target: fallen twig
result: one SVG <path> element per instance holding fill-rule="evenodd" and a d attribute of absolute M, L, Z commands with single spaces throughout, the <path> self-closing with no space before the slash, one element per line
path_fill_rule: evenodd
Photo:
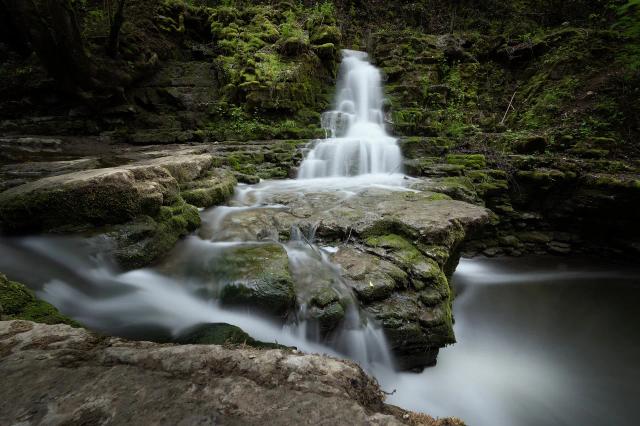
<path fill-rule="evenodd" d="M 511 98 L 508 106 L 500 123 L 501 125 L 504 124 L 505 121 L 507 116 L 510 109 L 513 109 L 512 105 L 513 103 L 513 101 L 517 92 L 517 89 L 516 89 L 513 94 Z"/>

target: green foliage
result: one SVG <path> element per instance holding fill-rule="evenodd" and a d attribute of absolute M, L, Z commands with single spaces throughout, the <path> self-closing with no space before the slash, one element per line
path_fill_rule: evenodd
<path fill-rule="evenodd" d="M 621 58 L 623 63 L 632 71 L 636 71 L 640 70 L 640 0 L 629 0 L 627 3 L 619 7 L 617 11 L 620 18 L 614 26 L 614 28 L 619 29 L 632 40 L 626 43 L 625 55 Z"/>
<path fill-rule="evenodd" d="M 302 28 L 301 24 L 298 20 L 296 14 L 290 10 L 284 13 L 284 22 L 280 25 L 279 29 L 281 37 L 285 40 L 291 38 L 304 39 L 306 35 Z"/>
<path fill-rule="evenodd" d="M 215 61 L 223 88 L 222 97 L 210 110 L 210 121 L 202 132 L 206 137 L 214 139 L 235 139 L 239 140 L 306 137 L 316 135 L 319 126 L 318 117 L 311 117 L 306 113 L 309 109 L 321 111 L 328 106 L 328 89 L 333 86 L 337 59 L 332 53 L 336 46 L 318 48 L 318 55 L 314 54 L 309 41 L 309 33 L 319 28 L 319 22 L 334 22 L 333 15 L 335 11 L 330 3 L 320 3 L 309 9 L 303 9 L 298 3 L 254 4 L 235 1 L 213 7 L 206 8 L 217 54 Z"/>

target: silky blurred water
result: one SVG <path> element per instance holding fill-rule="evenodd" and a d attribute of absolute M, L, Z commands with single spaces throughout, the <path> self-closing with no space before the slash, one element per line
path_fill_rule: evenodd
<path fill-rule="evenodd" d="M 637 425 L 640 409 L 637 403 L 640 397 L 640 367 L 636 364 L 640 358 L 640 268 L 629 265 L 619 265 L 592 259 L 542 258 L 462 260 L 454 276 L 458 297 L 454 303 L 456 344 L 441 350 L 437 366 L 419 374 L 399 373 L 391 375 L 381 372 L 379 379 L 386 391 L 397 390 L 387 401 L 411 410 L 423 411 L 438 416 L 456 416 L 475 426 L 594 425 Z"/>

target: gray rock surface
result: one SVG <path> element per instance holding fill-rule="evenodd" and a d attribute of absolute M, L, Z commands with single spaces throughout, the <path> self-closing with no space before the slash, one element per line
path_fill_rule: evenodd
<path fill-rule="evenodd" d="M 2 321 L 0 325 L 0 424 L 47 425 L 76 424 L 115 424 L 230 425 L 353 424 L 388 425 L 409 424 L 436 424 L 427 416 L 407 412 L 383 404 L 383 396 L 377 384 L 353 363 L 316 355 L 306 355 L 287 350 L 263 350 L 214 346 L 174 346 L 99 337 L 83 329 L 76 329 L 63 325 L 45 325 L 22 321 Z"/>

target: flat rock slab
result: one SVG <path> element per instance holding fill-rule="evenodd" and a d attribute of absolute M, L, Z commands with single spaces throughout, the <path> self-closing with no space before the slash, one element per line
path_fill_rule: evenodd
<path fill-rule="evenodd" d="M 334 192 L 304 192 L 294 191 L 272 194 L 261 200 L 262 203 L 280 206 L 272 209 L 250 209 L 233 215 L 224 220 L 225 231 L 230 239 L 239 236 L 246 240 L 258 240 L 265 236 L 272 238 L 274 230 L 286 235 L 294 225 L 304 229 L 312 228 L 317 229 L 317 236 L 333 239 L 343 239 L 348 236 L 360 236 L 394 234 L 400 234 L 424 243 L 441 245 L 449 248 L 462 241 L 466 232 L 480 227 L 489 221 L 489 210 L 483 207 L 460 201 L 453 200 L 445 195 L 427 191 L 403 191 L 379 188 L 364 189 L 349 196 Z"/>
<path fill-rule="evenodd" d="M 8 189 L 0 194 L 0 227 L 7 231 L 46 230 L 67 225 L 90 224 L 98 225 L 122 223 L 139 215 L 155 215 L 163 205 L 171 204 L 179 196 L 179 184 L 195 179 L 207 172 L 213 164 L 214 158 L 211 154 L 187 154 L 177 156 L 153 158 L 122 166 L 79 171 L 52 176 L 41 179 Z"/>
<path fill-rule="evenodd" d="M 0 329 L 0 424 L 162 424 L 185 425 L 190 424 L 213 425 L 223 424 L 262 425 L 321 424 L 369 424 L 376 425 L 431 424 L 427 416 L 421 416 L 384 405 L 379 386 L 354 363 L 316 355 L 305 355 L 286 350 L 262 350 L 205 345 L 174 346 L 99 337 L 85 330 L 62 325 L 46 325 L 23 321 L 1 321 Z"/>

